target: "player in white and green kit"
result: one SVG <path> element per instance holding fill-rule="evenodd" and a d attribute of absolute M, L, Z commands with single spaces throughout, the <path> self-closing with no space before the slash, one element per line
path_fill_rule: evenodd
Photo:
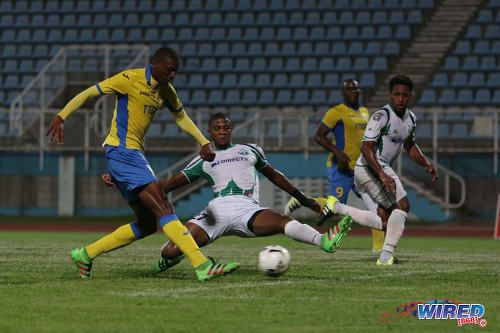
<path fill-rule="evenodd" d="M 199 246 L 204 246 L 222 236 L 233 235 L 244 237 L 267 236 L 282 233 L 295 240 L 315 245 L 327 252 L 333 253 L 350 229 L 351 219 L 348 215 L 325 234 L 321 234 L 309 225 L 303 224 L 291 218 L 259 205 L 259 188 L 258 171 L 276 185 L 300 201 L 302 205 L 319 212 L 321 207 L 315 200 L 306 197 L 280 172 L 274 169 L 268 162 L 261 148 L 255 144 L 231 144 L 232 123 L 225 113 L 216 113 L 210 117 L 208 133 L 216 148 L 216 157 L 211 163 L 198 158 L 193 159 L 186 168 L 165 181 L 160 181 L 161 189 L 166 193 L 189 183 L 200 177 L 205 178 L 212 186 L 215 197 L 206 208 L 185 224 Z M 160 272 L 178 263 L 182 257 L 182 253 L 173 242 L 167 242 L 162 248 L 160 259 L 153 264 L 153 271 Z"/>
<path fill-rule="evenodd" d="M 437 169 L 425 158 L 415 140 L 416 117 L 407 107 L 412 96 L 413 82 L 407 76 L 399 75 L 391 79 L 389 86 L 389 93 L 390 103 L 373 114 L 366 127 L 361 146 L 362 155 L 358 158 L 355 168 L 355 184 L 367 207 L 374 204 L 386 212 L 381 216 L 388 216 L 388 220 L 384 221 L 376 214 L 345 205 L 333 199 L 328 201 L 319 217 L 324 218 L 332 213 L 350 214 L 355 222 L 377 229 L 387 229 L 386 236 L 380 256 L 377 262 L 378 265 L 390 265 L 394 263 L 393 253 L 403 233 L 406 220 L 410 205 L 404 188 L 398 176 L 390 166 L 404 148 L 412 160 L 424 167 L 427 172 L 433 174 L 433 181 L 437 181 L 438 175 Z"/>

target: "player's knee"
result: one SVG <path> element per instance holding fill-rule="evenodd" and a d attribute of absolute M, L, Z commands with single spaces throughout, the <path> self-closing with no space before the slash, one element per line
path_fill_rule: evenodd
<path fill-rule="evenodd" d="M 408 197 L 404 197 L 404 198 L 397 202 L 396 204 L 396 208 L 405 212 L 408 213 L 410 208 L 410 204 L 407 198 Z"/>

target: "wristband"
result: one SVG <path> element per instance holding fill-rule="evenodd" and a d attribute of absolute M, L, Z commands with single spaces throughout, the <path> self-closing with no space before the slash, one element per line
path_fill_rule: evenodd
<path fill-rule="evenodd" d="M 309 199 L 301 193 L 298 189 L 296 189 L 290 194 L 295 198 L 303 205 Z"/>

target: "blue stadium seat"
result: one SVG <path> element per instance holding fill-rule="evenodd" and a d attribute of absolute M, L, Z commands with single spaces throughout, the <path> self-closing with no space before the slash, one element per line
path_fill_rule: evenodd
<path fill-rule="evenodd" d="M 292 74 L 288 84 L 291 87 L 299 87 L 301 88 L 305 86 L 305 75 L 301 73 L 294 73 L 296 74 Z"/>
<path fill-rule="evenodd" d="M 228 43 L 218 43 L 216 44 L 215 45 L 214 54 L 217 56 L 224 56 L 229 54 L 230 53 L 229 48 L 230 50 L 230 47 Z"/>
<path fill-rule="evenodd" d="M 326 37 L 324 37 L 328 40 L 334 41 L 343 38 L 341 30 L 342 29 L 338 26 L 328 26 L 327 30 L 326 31 Z"/>
<path fill-rule="evenodd" d="M 216 60 L 213 58 L 204 58 L 203 60 L 202 58 L 201 69 L 202 71 L 207 72 L 214 72 L 216 69 Z"/>
<path fill-rule="evenodd" d="M 460 65 L 458 57 L 454 56 L 448 56 L 447 58 L 446 56 L 445 62 L 442 68 L 445 71 L 455 71 L 459 70 Z"/>
<path fill-rule="evenodd" d="M 221 72 L 224 72 L 229 71 L 233 69 L 233 58 L 221 58 L 223 59 L 219 59 L 219 63 L 217 67 L 217 70 Z"/>
<path fill-rule="evenodd" d="M 5 79 L 2 85 L 3 88 L 8 89 L 16 89 L 20 88 L 19 85 L 19 78 L 17 74 L 8 74 Z"/>
<path fill-rule="evenodd" d="M 367 7 L 369 9 L 374 10 L 379 9 L 381 9 L 385 8 L 383 6 L 382 0 L 368 0 Z"/>
<path fill-rule="evenodd" d="M 387 63 L 387 58 L 382 56 L 378 56 L 374 58 L 373 61 L 371 68 L 372 71 L 386 71 L 388 66 Z"/>
<path fill-rule="evenodd" d="M 345 55 L 347 52 L 347 46 L 346 42 L 338 41 L 332 44 L 331 50 L 331 54 L 334 55 Z"/>
<path fill-rule="evenodd" d="M 485 86 L 485 78 L 484 73 L 480 72 L 474 72 L 470 75 L 469 80 L 469 87 L 480 88 Z"/>
<path fill-rule="evenodd" d="M 463 89 L 459 89 L 456 102 L 459 104 L 464 105 L 469 105 L 473 103 L 473 94 L 474 96 L 472 89 L 464 88 Z"/>
<path fill-rule="evenodd" d="M 303 59 L 301 70 L 309 72 L 317 70 L 318 66 L 317 59 L 314 57 L 308 57 Z"/>
<path fill-rule="evenodd" d="M 352 70 L 359 72 L 360 71 L 367 71 L 369 68 L 369 61 L 367 57 L 356 57 L 354 63 Z"/>
<path fill-rule="evenodd" d="M 496 58 L 493 56 L 483 56 L 481 59 L 481 61 L 479 69 L 483 71 L 489 71 L 496 70 Z"/>
<path fill-rule="evenodd" d="M 272 86 L 276 88 L 280 88 L 287 87 L 288 85 L 288 79 L 287 74 L 282 73 L 278 73 L 273 76 L 273 81 Z"/>
<path fill-rule="evenodd" d="M 388 20 L 387 13 L 387 11 L 383 10 L 378 10 L 374 12 L 373 15 L 371 22 L 373 24 L 387 24 Z"/>
<path fill-rule="evenodd" d="M 457 72 L 453 74 L 453 75 L 450 86 L 453 87 L 466 87 L 468 84 L 468 76 L 466 73 L 462 72 Z"/>
<path fill-rule="evenodd" d="M 396 39 L 410 39 L 411 37 L 411 31 L 410 26 L 406 25 L 398 25 L 395 32 L 394 37 Z"/>
<path fill-rule="evenodd" d="M 378 26 L 376 38 L 382 40 L 388 40 L 392 39 L 392 30 L 390 26 L 384 25 L 380 25 L 382 26 Z"/>
<path fill-rule="evenodd" d="M 361 88 L 365 88 L 366 87 L 371 88 L 375 87 L 376 81 L 374 73 L 370 72 L 366 72 L 368 73 L 362 73 L 361 77 L 359 81 L 359 84 Z"/>
<path fill-rule="evenodd" d="M 239 71 L 248 71 L 250 68 L 249 59 L 247 58 L 238 58 L 236 61 L 234 68 L 234 70 Z"/>
<path fill-rule="evenodd" d="M 389 56 L 394 55 L 398 55 L 399 53 L 399 43 L 394 41 L 389 41 L 385 44 L 384 48 L 383 55 L 387 55 Z"/>
<path fill-rule="evenodd" d="M 203 27 L 199 27 L 195 29 L 194 36 L 194 40 L 199 42 L 201 41 L 205 41 L 210 39 L 210 30 L 207 28 Z M 219 38 L 213 38 L 216 39 L 221 39 Z M 175 34 L 175 29 L 173 33 Z"/>
<path fill-rule="evenodd" d="M 462 68 L 462 70 L 468 71 L 472 71 L 477 70 L 477 69 L 479 66 L 479 60 L 477 56 L 466 56 L 463 63 Z"/>
<path fill-rule="evenodd" d="M 491 100 L 491 93 L 489 89 L 478 89 L 476 92 L 474 99 L 474 104 L 478 104 L 483 105 L 489 104 Z"/>
<path fill-rule="evenodd" d="M 499 88 L 500 86 L 500 72 L 494 72 L 488 74 L 488 78 L 486 84 L 487 87 L 492 88 Z"/>
<path fill-rule="evenodd" d="M 465 36 L 465 38 L 470 39 L 478 39 L 482 38 L 482 29 L 480 25 L 476 24 L 472 24 L 468 26 Z"/>
<path fill-rule="evenodd" d="M 434 75 L 433 80 L 431 84 L 431 87 L 438 88 L 443 88 L 448 86 L 448 77 L 447 73 L 439 72 Z"/>
<path fill-rule="evenodd" d="M 242 28 L 238 27 L 232 27 L 228 29 L 228 33 L 227 34 L 226 39 L 232 41 L 239 41 L 242 39 L 243 35 L 243 33 Z"/>
<path fill-rule="evenodd" d="M 281 89 L 277 91 L 275 102 L 280 105 L 284 105 L 289 104 L 292 99 L 292 94 L 290 90 L 286 89 Z"/>
<path fill-rule="evenodd" d="M 269 67 L 268 65 L 269 70 L 274 71 L 281 71 L 283 68 L 283 59 L 280 57 L 272 57 L 269 61 Z"/>
<path fill-rule="evenodd" d="M 229 12 L 225 15 L 223 24 L 227 25 L 228 26 L 234 26 L 240 24 L 240 21 L 238 13 L 230 12 Z"/>
<path fill-rule="evenodd" d="M 257 74 L 255 85 L 258 87 L 267 87 L 271 86 L 271 75 L 266 73 L 259 73 L 261 74 Z"/>
<path fill-rule="evenodd" d="M 456 102 L 456 94 L 455 89 L 443 89 L 439 98 L 438 101 L 439 104 L 455 104 Z"/>
<path fill-rule="evenodd" d="M 321 79 L 321 74 L 315 73 L 310 73 L 307 75 L 306 86 L 306 87 L 313 88 L 321 87 L 323 84 L 322 77 Z"/>
<path fill-rule="evenodd" d="M 116 28 L 112 30 L 110 38 L 110 41 L 116 43 L 122 43 L 126 41 L 125 30 L 126 29 L 120 28 Z"/>
<path fill-rule="evenodd" d="M 265 89 L 260 91 L 258 101 L 259 104 L 273 104 L 275 101 L 275 97 L 274 90 L 272 89 Z"/>
<path fill-rule="evenodd" d="M 264 53 L 267 55 L 274 55 L 267 52 L 270 50 L 263 51 L 263 44 L 259 42 L 253 42 L 248 45 L 248 55 L 250 56 L 254 56 L 261 55 Z M 275 44 L 276 49 L 275 54 L 278 54 L 279 52 L 279 48 L 278 44 Z M 271 43 L 266 43 L 266 45 L 269 44 L 273 44 Z"/>
<path fill-rule="evenodd" d="M 477 40 L 476 42 L 475 40 L 473 51 L 474 54 L 486 55 L 490 54 L 489 47 L 489 41 L 485 40 Z"/>
<path fill-rule="evenodd" d="M 47 30 L 45 29 L 37 29 L 33 32 L 33 36 L 32 37 L 34 41 L 43 41 L 47 39 Z M 72 41 L 71 39 L 71 43 L 76 43 L 77 39 L 77 37 L 75 37 Z M 40 56 L 46 57 L 47 55 L 48 54 L 44 54 Z"/>
<path fill-rule="evenodd" d="M 241 100 L 242 104 L 247 105 L 252 105 L 256 103 L 257 101 L 257 91 L 254 89 L 245 89 L 243 92 L 243 97 Z"/>
<path fill-rule="evenodd" d="M 354 15 L 352 11 L 341 11 L 338 19 L 337 23 L 341 25 L 349 25 L 355 23 L 354 19 Z"/>
<path fill-rule="evenodd" d="M 422 13 L 420 10 L 411 10 L 410 12 L 409 10 L 408 16 L 406 22 L 410 24 L 420 24 L 423 22 Z"/>
<path fill-rule="evenodd" d="M 492 44 L 490 53 L 496 55 L 500 55 L 500 40 L 496 40 L 492 42 L 494 43 Z"/>
<path fill-rule="evenodd" d="M 196 105 L 202 105 L 206 104 L 207 100 L 206 92 L 205 90 L 197 89 L 195 90 L 194 90 L 191 97 L 189 101 L 189 104 Z"/>
<path fill-rule="evenodd" d="M 351 62 L 351 58 L 347 57 L 338 57 L 336 65 L 335 70 L 339 72 L 342 72 L 351 70 L 352 65 Z"/>
<path fill-rule="evenodd" d="M 434 89 L 424 89 L 422 93 L 419 100 L 418 104 L 425 105 L 432 105 L 436 103 L 436 93 Z"/>
<path fill-rule="evenodd" d="M 381 54 L 381 43 L 378 41 L 368 41 L 365 48 L 365 53 L 366 55 L 375 56 Z"/>
<path fill-rule="evenodd" d="M 470 41 L 466 40 L 460 40 L 462 41 L 458 41 L 455 47 L 455 49 L 453 53 L 459 55 L 467 55 L 471 53 L 471 45 Z"/>
<path fill-rule="evenodd" d="M 323 90 L 315 89 L 317 90 L 313 90 L 311 97 L 311 103 L 316 104 L 325 104 L 327 101 L 326 92 Z"/>
<path fill-rule="evenodd" d="M 231 48 L 230 54 L 233 56 L 242 56 L 247 54 L 246 49 L 246 45 L 245 43 L 241 43 L 235 42 L 235 43 L 230 44 Z"/>
<path fill-rule="evenodd" d="M 500 103 L 500 89 L 495 89 L 494 94 L 493 92 L 493 97 L 491 101 L 493 103 L 497 105 L 499 105 Z"/>
<path fill-rule="evenodd" d="M 213 89 L 215 90 L 210 90 L 208 100 L 208 104 L 213 105 L 219 105 L 223 104 L 224 100 L 223 97 L 223 90 L 217 89 Z"/>
<path fill-rule="evenodd" d="M 348 26 L 344 28 L 342 38 L 346 40 L 353 40 L 358 39 L 359 35 L 359 31 L 357 26 Z"/>
<path fill-rule="evenodd" d="M 301 66 L 300 65 L 300 59 L 296 57 L 289 57 L 286 59 L 285 66 L 285 71 L 289 71 L 290 72 L 295 71 L 293 72 L 300 70 Z"/>
<path fill-rule="evenodd" d="M 313 43 L 309 42 L 299 42 L 297 48 L 297 54 L 299 55 L 308 56 L 312 54 L 313 52 Z"/>
<path fill-rule="evenodd" d="M 353 9 L 357 9 L 357 10 L 361 9 L 365 9 L 366 7 L 366 1 L 364 0 L 351 0 L 350 3 L 350 8 Z"/>
<path fill-rule="evenodd" d="M 203 75 L 198 73 L 194 73 L 190 75 L 189 76 L 189 80 L 188 87 L 191 88 L 198 88 L 203 86 Z"/>
<path fill-rule="evenodd" d="M 240 101 L 240 91 L 236 89 L 231 89 L 226 92 L 225 100 L 224 98 L 224 104 L 233 105 L 238 105 Z"/>
<path fill-rule="evenodd" d="M 284 55 L 289 56 L 296 55 L 296 52 L 295 43 L 291 42 L 286 42 L 282 44 L 281 50 L 281 54 Z"/>
<path fill-rule="evenodd" d="M 487 39 L 498 39 L 500 35 L 500 24 L 488 24 L 485 31 L 484 36 Z"/>
<path fill-rule="evenodd" d="M 257 57 L 259 58 L 253 58 L 252 64 L 251 66 L 251 70 L 255 72 L 262 72 L 266 70 L 267 68 L 267 61 L 266 59 L 262 57 Z"/>
<path fill-rule="evenodd" d="M 465 138 L 465 137 L 469 138 L 468 132 L 467 129 L 467 125 L 463 123 L 453 123 L 451 127 L 450 136 L 456 138 Z"/>
<path fill-rule="evenodd" d="M 205 85 L 207 85 L 211 87 L 215 87 L 220 85 L 220 75 L 216 73 L 212 73 L 207 75 L 205 82 Z"/>
<path fill-rule="evenodd" d="M 359 41 L 353 41 L 349 43 L 347 54 L 352 55 L 360 55 L 364 54 L 364 50 L 363 43 Z"/>
<path fill-rule="evenodd" d="M 224 74 L 222 77 L 221 87 L 228 88 L 232 88 L 238 86 L 237 77 L 237 75 L 235 74 Z M 240 86 L 242 86 L 241 83 Z"/>
<path fill-rule="evenodd" d="M 371 20 L 371 16 L 369 11 L 358 11 L 356 15 L 355 23 L 361 25 L 363 25 L 369 23 Z"/>
<path fill-rule="evenodd" d="M 399 10 L 394 10 L 390 12 L 389 21 L 390 24 L 401 24 L 405 23 L 405 16 L 403 11 Z"/>
<path fill-rule="evenodd" d="M 476 22 L 479 23 L 483 24 L 485 23 L 489 23 L 493 22 L 493 13 L 491 9 L 481 9 L 479 12 Z"/>
<path fill-rule="evenodd" d="M 329 72 L 333 71 L 335 67 L 334 63 L 334 59 L 330 57 L 324 57 L 320 59 L 320 63 L 318 69 L 321 71 L 325 71 Z"/>

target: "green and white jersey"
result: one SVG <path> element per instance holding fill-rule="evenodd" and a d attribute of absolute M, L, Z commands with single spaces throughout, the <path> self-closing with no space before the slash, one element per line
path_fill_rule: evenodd
<path fill-rule="evenodd" d="M 373 114 L 368 123 L 362 139 L 362 141 L 376 141 L 376 152 L 378 161 L 382 167 L 392 164 L 403 148 L 404 141 L 408 139 L 413 140 L 416 126 L 416 118 L 412 111 L 407 109 L 402 118 L 398 116 L 389 104 Z M 367 166 L 368 164 L 362 153 L 355 164 L 359 166 Z"/>
<path fill-rule="evenodd" d="M 208 162 L 198 157 L 192 160 L 182 172 L 187 178 L 191 182 L 200 177 L 205 178 L 212 186 L 215 197 L 234 195 L 244 195 L 252 199 L 257 203 L 259 202 L 259 190 L 258 171 L 265 167 L 268 163 L 263 152 L 262 148 L 255 144 L 235 144 L 223 150 L 216 150 L 216 156 L 214 161 Z"/>

